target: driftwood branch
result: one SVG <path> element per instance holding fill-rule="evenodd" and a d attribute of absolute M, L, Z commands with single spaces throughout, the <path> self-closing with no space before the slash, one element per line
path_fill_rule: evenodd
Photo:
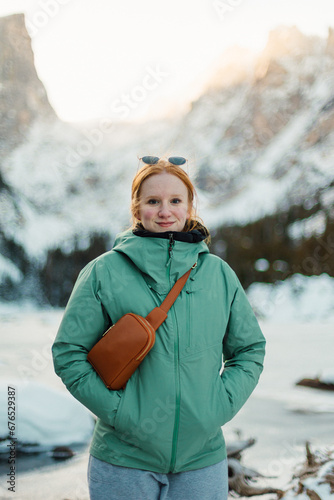
<path fill-rule="evenodd" d="M 240 462 L 242 451 L 254 445 L 256 441 L 252 438 L 247 440 L 237 440 L 227 445 L 228 465 L 228 473 L 229 489 L 232 494 L 247 497 L 266 494 L 269 493 L 275 493 L 281 498 L 283 491 L 275 488 L 253 484 L 260 477 L 265 477 L 261 474 L 254 470 L 244 466 Z"/>
<path fill-rule="evenodd" d="M 308 483 L 305 482 L 311 478 L 315 480 L 314 484 L 317 485 L 328 484 L 332 495 L 334 492 L 334 464 L 327 474 L 322 477 L 318 475 L 321 468 L 328 462 L 334 462 L 333 457 L 333 451 L 328 450 L 326 451 L 314 453 L 311 449 L 310 444 L 307 442 L 305 446 L 306 450 L 306 460 L 305 462 L 298 472 L 295 473 L 293 477 L 299 479 L 298 485 L 293 488 L 291 488 L 295 495 L 294 496 L 300 495 L 304 496 L 307 495 L 310 500 L 323 500 L 319 493 L 310 488 Z"/>
<path fill-rule="evenodd" d="M 290 497 L 292 491 L 294 496 L 308 497 L 311 500 L 323 500 L 319 491 L 315 491 L 316 485 L 329 484 L 331 493 L 334 494 L 334 456 L 333 451 L 328 450 L 321 452 L 312 452 L 310 442 L 305 444 L 306 460 L 300 469 L 292 477 L 299 482 L 291 482 L 294 485 L 285 490 L 268 486 L 261 486 L 257 482 L 263 475 L 252 469 L 246 467 L 241 464 L 240 459 L 242 451 L 255 443 L 255 440 L 240 441 L 235 442 L 228 446 L 228 465 L 229 485 L 230 493 L 234 496 L 248 497 L 262 495 L 270 493 L 275 493 L 278 499 L 282 499 L 289 491 Z M 333 462 L 333 467 L 328 466 L 328 470 L 323 471 L 318 477 L 319 470 L 328 462 Z M 314 483 L 314 489 L 306 480 L 313 477 L 315 479 Z"/>
<path fill-rule="evenodd" d="M 319 378 L 309 379 L 311 378 L 306 378 L 302 379 L 296 383 L 297 386 L 301 386 L 308 387 L 316 389 L 330 391 L 334 391 L 334 383 L 329 382 L 325 382 L 323 381 Z"/>
<path fill-rule="evenodd" d="M 275 493 L 279 495 L 279 497 L 283 495 L 283 491 L 276 488 L 268 487 L 262 487 L 255 484 L 251 484 L 251 481 L 256 477 L 262 476 L 258 473 L 250 469 L 243 467 L 241 463 L 236 459 L 228 459 L 229 489 L 241 496 L 249 497 L 250 496 L 267 494 L 268 493 Z"/>

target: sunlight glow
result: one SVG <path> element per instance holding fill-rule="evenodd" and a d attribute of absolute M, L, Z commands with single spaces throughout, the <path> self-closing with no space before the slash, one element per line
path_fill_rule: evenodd
<path fill-rule="evenodd" d="M 126 0 L 119 2 L 107 0 L 39 0 L 6 0 L 1 2 L 0 16 L 16 12 L 25 12 L 27 27 L 32 39 L 37 71 L 47 90 L 51 104 L 62 119 L 69 121 L 87 120 L 100 117 L 131 120 L 179 110 L 191 100 L 197 97 L 205 83 L 210 80 L 210 72 L 227 48 L 234 45 L 240 45 L 255 51 L 262 50 L 266 43 L 269 31 L 279 25 L 296 26 L 305 33 L 326 36 L 332 5 L 332 0 L 220 0 L 172 0 L 166 2 Z"/>

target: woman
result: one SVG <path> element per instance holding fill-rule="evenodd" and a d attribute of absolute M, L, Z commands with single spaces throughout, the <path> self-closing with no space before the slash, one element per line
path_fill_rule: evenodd
<path fill-rule="evenodd" d="M 98 417 L 91 446 L 88 475 L 91 500 L 155 500 L 160 499 L 207 500 L 226 499 L 228 486 L 226 450 L 221 427 L 239 411 L 255 387 L 263 367 L 265 341 L 245 294 L 235 274 L 223 260 L 209 253 L 207 244 L 209 233 L 196 216 L 194 206 L 195 188 L 180 165 L 186 161 L 178 156 L 166 159 L 143 157 L 144 165 L 135 176 L 132 186 L 132 204 L 133 228 L 117 237 L 114 248 L 88 264 L 79 275 L 65 312 L 53 349 L 55 369 L 72 394 Z M 129 311 L 144 316 L 161 303 L 177 279 L 197 262 L 185 286 L 157 332 L 155 345 L 129 380 L 124 390 L 114 391 L 107 389 L 85 357 L 107 328 Z M 222 354 L 225 366 L 222 372 Z"/>

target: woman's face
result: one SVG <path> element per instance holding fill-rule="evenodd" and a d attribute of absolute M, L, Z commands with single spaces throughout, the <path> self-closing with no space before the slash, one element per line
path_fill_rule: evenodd
<path fill-rule="evenodd" d="M 142 183 L 141 190 L 138 218 L 145 229 L 152 232 L 183 231 L 186 221 L 190 215 L 190 209 L 188 201 L 188 191 L 186 185 L 176 176 L 165 172 L 160 174 L 155 174 L 148 178 Z"/>

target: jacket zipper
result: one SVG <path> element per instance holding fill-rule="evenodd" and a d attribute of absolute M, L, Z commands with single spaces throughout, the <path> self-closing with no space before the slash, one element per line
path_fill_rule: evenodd
<path fill-rule="evenodd" d="M 170 472 L 173 472 L 175 465 L 176 460 L 177 444 L 179 427 L 180 407 L 180 399 L 181 391 L 180 384 L 179 361 L 179 335 L 177 321 L 174 309 L 173 312 L 174 320 L 176 327 L 174 343 L 174 364 L 175 386 L 175 412 L 174 425 L 172 445 L 172 450 L 170 468 Z"/>
<path fill-rule="evenodd" d="M 191 347 L 191 330 L 192 326 L 191 321 L 192 320 L 191 315 L 191 309 L 192 295 L 190 291 L 186 291 L 186 296 L 188 300 L 187 303 L 188 318 L 187 325 L 187 351 L 188 353 Z"/>
<path fill-rule="evenodd" d="M 179 427 L 180 401 L 180 385 L 179 362 L 179 333 L 178 329 L 177 320 L 175 313 L 174 307 L 172 307 L 172 312 L 174 319 L 175 328 L 174 349 L 174 365 L 175 387 L 175 409 L 174 424 L 172 444 L 172 449 L 170 467 L 169 469 L 171 473 L 175 468 L 177 444 Z M 173 234 L 169 232 L 169 243 L 168 252 L 169 258 L 167 264 L 168 273 L 169 277 L 169 283 L 172 287 L 170 276 L 170 266 L 173 256 L 173 251 L 174 243 Z"/>
<path fill-rule="evenodd" d="M 173 249 L 175 242 L 173 237 L 173 233 L 169 233 L 169 238 L 168 255 L 168 259 L 167 263 L 166 265 L 168 269 L 170 265 L 173 255 Z"/>

